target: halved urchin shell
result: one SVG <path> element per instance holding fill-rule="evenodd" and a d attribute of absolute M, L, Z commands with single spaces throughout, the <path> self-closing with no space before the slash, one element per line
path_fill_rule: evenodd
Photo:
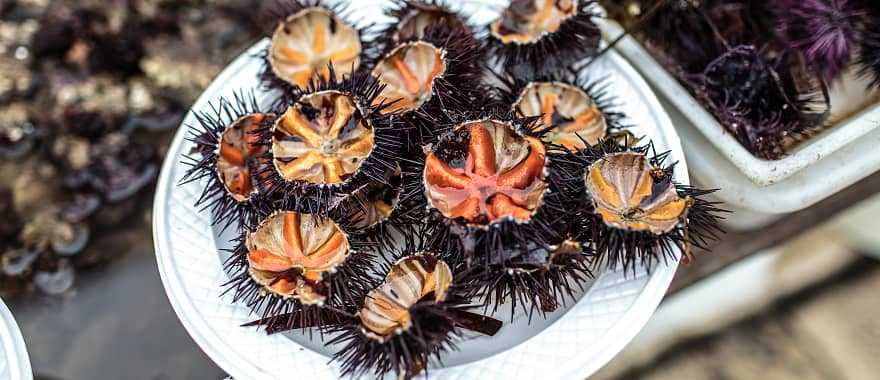
<path fill-rule="evenodd" d="M 394 43 L 399 43 L 409 41 L 422 39 L 426 31 L 430 26 L 439 25 L 451 30 L 455 30 L 460 29 L 467 30 L 468 26 L 460 15 L 452 11 L 445 6 L 436 2 L 429 2 L 405 0 L 400 2 L 405 5 L 391 13 L 399 22 L 392 24 L 396 26 L 392 38 Z"/>
<path fill-rule="evenodd" d="M 675 185 L 667 175 L 658 180 L 655 177 L 655 172 L 645 155 L 632 152 L 610 154 L 591 165 L 585 178 L 587 190 L 594 202 L 596 210 L 606 225 L 617 228 L 634 231 L 649 231 L 657 235 L 669 232 L 685 219 L 692 202 L 690 198 L 678 196 Z"/>
<path fill-rule="evenodd" d="M 343 264 L 350 254 L 351 246 L 346 234 L 333 221 L 311 215 L 292 212 L 279 212 L 269 216 L 256 230 L 248 235 L 245 243 L 250 274 L 253 279 L 271 292 L 282 297 L 298 299 L 304 305 L 322 304 L 328 295 L 322 294 L 321 281 L 326 274 L 335 272 L 337 267 Z"/>
<path fill-rule="evenodd" d="M 385 114 L 381 112 L 385 105 L 373 105 L 382 87 L 368 72 L 359 71 L 338 81 L 333 76 L 328 80 L 319 79 L 310 86 L 307 93 L 295 93 L 283 100 L 281 105 L 285 110 L 274 125 L 264 131 L 272 146 L 270 153 L 272 164 L 265 173 L 267 193 L 279 202 L 278 208 L 326 215 L 342 201 L 369 182 L 380 182 L 387 184 L 385 174 L 396 167 L 402 151 L 407 128 L 394 114 Z"/>
<path fill-rule="evenodd" d="M 346 215 L 346 218 L 351 221 L 352 227 L 357 230 L 365 230 L 373 227 L 388 220 L 392 215 L 399 204 L 401 199 L 402 185 L 402 174 L 399 166 L 394 170 L 388 172 L 386 176 L 387 185 L 379 182 L 369 182 L 351 196 L 355 198 L 351 201 L 355 203 L 353 213 Z"/>
<path fill-rule="evenodd" d="M 357 69 L 360 63 L 360 56 L 363 49 L 358 31 L 340 19 L 329 10 L 322 7 L 309 7 L 289 16 L 278 25 L 272 37 L 268 53 L 268 61 L 274 74 L 280 79 L 290 84 L 303 88 L 307 87 L 316 76 L 327 80 L 331 74 L 327 66 L 331 63 L 336 67 L 335 76 L 339 79 Z"/>
<path fill-rule="evenodd" d="M 386 85 L 374 102 L 389 104 L 389 106 L 382 111 L 387 113 L 396 112 L 409 112 L 417 109 L 430 99 L 434 91 L 434 81 L 444 75 L 446 71 L 446 51 L 427 42 L 418 41 L 401 45 L 394 49 L 380 61 L 373 70 L 373 76 Z"/>
<path fill-rule="evenodd" d="M 382 342 L 386 341 L 390 337 L 408 330 L 411 326 L 412 320 L 409 309 L 427 296 L 433 295 L 433 302 L 443 302 L 446 298 L 447 292 L 453 281 L 452 271 L 446 263 L 429 255 L 421 255 L 417 254 L 402 259 L 393 265 L 382 285 L 368 293 L 363 305 L 358 314 L 361 321 L 363 332 L 367 337 Z"/>
<path fill-rule="evenodd" d="M 427 154 L 424 176 L 428 204 L 446 217 L 452 219 L 462 218 L 473 225 L 487 225 L 506 218 L 511 218 L 519 222 L 529 222 L 541 203 L 548 186 L 544 179 L 547 163 L 544 145 L 538 138 L 520 135 L 510 123 L 488 119 L 462 123 L 454 132 L 460 137 L 453 141 L 442 142 L 432 151 Z M 438 151 L 453 143 L 465 144 L 466 150 L 454 154 L 446 154 Z"/>
<path fill-rule="evenodd" d="M 189 139 L 194 145 L 191 154 L 186 156 L 183 163 L 191 167 L 180 180 L 181 184 L 206 180 L 196 205 L 211 211 L 213 224 L 227 228 L 235 224 L 240 228 L 253 228 L 259 221 L 258 210 L 267 202 L 264 172 L 272 168 L 271 162 L 266 156 L 270 144 L 265 132 L 270 129 L 276 118 L 274 114 L 261 111 L 254 96 L 237 93 L 232 99 L 222 99 L 207 110 L 194 113 L 197 123 L 190 126 Z"/>
<path fill-rule="evenodd" d="M 543 124 L 538 128 L 548 128 L 541 138 L 545 141 L 564 146 L 570 150 L 575 151 L 597 143 L 606 137 L 608 127 L 605 116 L 596 101 L 581 89 L 575 86 L 560 82 L 532 82 L 527 85 L 513 105 L 513 110 L 521 117 L 542 117 Z"/>
<path fill-rule="evenodd" d="M 493 35 L 504 43 L 535 43 L 547 34 L 556 32 L 565 21 L 577 13 L 577 0 L 513 0 L 503 13 L 500 18 L 491 24 L 490 30 Z"/>
<path fill-rule="evenodd" d="M 244 202 L 250 199 L 257 191 L 257 186 L 252 182 L 255 174 L 251 170 L 259 170 L 252 167 L 251 162 L 264 156 L 267 150 L 266 146 L 260 143 L 255 132 L 259 128 L 268 115 L 260 113 L 254 113 L 242 117 L 229 125 L 220 137 L 219 151 L 216 166 L 219 179 L 231 197 L 239 202 Z"/>
<path fill-rule="evenodd" d="M 276 122 L 273 133 L 273 163 L 279 174 L 287 181 L 301 181 L 316 184 L 338 184 L 343 182 L 359 170 L 365 159 L 371 154 L 374 144 L 374 132 L 372 126 L 363 116 L 352 96 L 338 91 L 329 90 L 306 95 L 288 109 Z"/>
<path fill-rule="evenodd" d="M 515 73 L 521 78 L 535 79 L 534 75 L 541 75 L 563 71 L 572 64 L 597 52 L 602 33 L 592 19 L 597 16 L 595 0 L 513 0 L 497 20 L 488 26 L 487 48 L 498 60 L 498 66 Z"/>

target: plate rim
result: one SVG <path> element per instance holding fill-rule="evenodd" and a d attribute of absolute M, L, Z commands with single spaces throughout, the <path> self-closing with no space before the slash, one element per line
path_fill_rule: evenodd
<path fill-rule="evenodd" d="M 2 352 L 5 356 L 7 367 L 4 373 L 10 375 L 9 379 L 19 380 L 32 379 L 33 375 L 30 361 L 26 346 L 20 329 L 11 311 L 4 302 L 0 298 L 0 346 L 2 346 Z"/>

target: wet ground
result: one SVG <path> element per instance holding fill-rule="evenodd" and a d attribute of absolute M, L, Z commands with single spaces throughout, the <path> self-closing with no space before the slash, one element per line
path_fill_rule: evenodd
<path fill-rule="evenodd" d="M 706 336 L 684 341 L 661 354 L 656 360 L 613 376 L 600 372 L 596 378 L 606 380 L 647 379 L 651 380 L 696 379 L 757 379 L 780 380 L 845 379 L 876 379 L 880 364 L 876 359 L 880 353 L 880 321 L 877 317 L 880 306 L 880 262 L 872 259 L 861 259 L 831 278 L 785 298 L 751 318 Z"/>
<path fill-rule="evenodd" d="M 28 348 L 34 373 L 39 379 L 222 379 L 225 375 L 198 347 L 185 331 L 168 302 L 157 271 L 150 227 L 146 220 L 114 236 L 113 241 L 102 241 L 99 249 L 118 250 L 122 256 L 103 267 L 82 273 L 73 292 L 61 297 L 44 296 L 36 293 L 6 300 L 19 324 Z"/>

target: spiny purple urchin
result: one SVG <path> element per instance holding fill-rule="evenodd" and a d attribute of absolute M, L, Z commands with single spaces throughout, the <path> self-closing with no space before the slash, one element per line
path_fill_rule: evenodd
<path fill-rule="evenodd" d="M 852 60 L 853 53 L 857 48 L 860 37 L 859 29 L 866 15 L 866 11 L 860 5 L 861 1 L 845 0 L 778 0 L 776 8 L 777 28 L 786 45 L 802 52 L 808 64 L 826 80 L 830 81 L 839 77 Z"/>

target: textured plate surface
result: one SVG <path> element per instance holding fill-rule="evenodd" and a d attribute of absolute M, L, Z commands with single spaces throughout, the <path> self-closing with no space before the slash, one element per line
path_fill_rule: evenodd
<path fill-rule="evenodd" d="M 201 188 L 195 183 L 185 186 L 176 185 L 187 168 L 179 161 L 192 147 L 185 139 L 186 129 L 182 126 L 169 150 L 159 181 L 154 207 L 154 235 L 158 266 L 169 300 L 191 336 L 214 361 L 236 379 L 277 379 L 294 377 L 312 379 L 338 379 L 339 368 L 331 364 L 319 340 L 309 341 L 300 336 L 266 335 L 258 330 L 239 326 L 256 318 L 245 306 L 231 303 L 231 296 L 221 296 L 221 284 L 227 281 L 217 249 L 228 248 L 227 236 L 220 236 L 210 225 L 209 215 L 192 206 Z M 432 379 L 492 379 L 583 378 L 596 371 L 621 350 L 644 325 L 659 303 L 675 272 L 675 265 L 660 265 L 650 274 L 642 267 L 626 276 L 620 271 L 603 271 L 575 304 L 550 316 L 547 321 L 536 321 L 528 326 L 520 315 L 495 338 L 474 338 L 460 345 L 460 351 L 449 355 L 443 364 L 434 363 L 429 371 Z M 584 75 L 593 79 L 607 78 L 612 84 L 609 88 L 632 123 L 639 126 L 634 133 L 651 137 L 659 150 L 671 150 L 671 161 L 679 161 L 675 174 L 677 182 L 688 183 L 687 171 L 680 143 L 668 117 L 646 84 L 624 60 L 611 52 L 590 67 Z M 254 88 L 261 61 L 253 57 L 266 46 L 264 40 L 232 63 L 205 92 L 192 109 L 201 110 L 220 97 Z M 484 23 L 494 18 L 507 2 L 486 0 L 465 2 L 462 6 L 475 22 Z M 381 8 L 391 1 L 357 1 L 348 8 L 355 19 L 382 22 Z M 258 97 L 265 103 L 269 95 L 257 92 Z M 190 113 L 183 125 L 195 122 Z"/>
<path fill-rule="evenodd" d="M 17 324 L 7 306 L 0 299 L 0 380 L 24 380 L 33 378 L 30 362 L 26 349 L 24 341 Z"/>

